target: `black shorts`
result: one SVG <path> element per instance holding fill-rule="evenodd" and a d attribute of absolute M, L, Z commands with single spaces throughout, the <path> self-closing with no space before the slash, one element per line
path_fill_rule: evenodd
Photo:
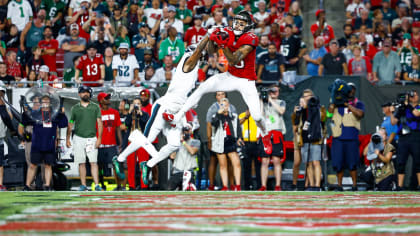
<path fill-rule="evenodd" d="M 236 152 L 237 151 L 237 147 L 236 138 L 232 137 L 233 136 L 229 136 L 225 138 L 224 143 L 224 150 L 223 154 L 227 154 L 232 152 Z"/>
<path fill-rule="evenodd" d="M 264 158 L 268 158 L 272 156 L 281 157 L 283 157 L 283 146 L 281 142 L 276 144 L 272 143 L 272 153 L 273 154 L 269 155 L 265 152 L 263 143 L 261 140 L 258 142 L 259 156 L 259 157 Z"/>
<path fill-rule="evenodd" d="M 55 164 L 56 158 L 56 153 L 50 152 L 32 152 L 31 155 L 31 163 L 35 165 L 43 164 L 44 163 L 50 165 L 51 165 Z"/>
<path fill-rule="evenodd" d="M 1 144 L 0 147 L 0 167 L 3 166 L 5 158 L 4 153 L 4 144 Z"/>
<path fill-rule="evenodd" d="M 118 155 L 118 153 L 117 146 L 111 146 L 113 147 L 102 148 L 98 148 L 98 164 L 110 164 L 112 163 L 112 159 L 113 157 Z"/>

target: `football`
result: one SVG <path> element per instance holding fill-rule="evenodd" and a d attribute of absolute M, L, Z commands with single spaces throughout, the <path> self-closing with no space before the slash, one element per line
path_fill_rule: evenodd
<path fill-rule="evenodd" d="M 222 40 L 224 41 L 225 40 L 229 37 L 229 34 L 228 33 L 224 31 L 220 31 L 219 34 L 220 35 Z"/>

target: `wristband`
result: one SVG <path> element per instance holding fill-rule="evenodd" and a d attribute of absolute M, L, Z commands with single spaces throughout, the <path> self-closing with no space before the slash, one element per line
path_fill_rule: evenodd
<path fill-rule="evenodd" d="M 326 117 L 329 118 L 333 117 L 333 113 L 330 113 L 327 109 L 326 113 Z"/>

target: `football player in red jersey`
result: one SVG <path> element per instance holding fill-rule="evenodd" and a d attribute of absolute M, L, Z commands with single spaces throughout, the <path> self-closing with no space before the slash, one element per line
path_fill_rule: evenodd
<path fill-rule="evenodd" d="M 189 97 L 183 107 L 174 117 L 175 123 L 179 121 L 189 109 L 196 105 L 204 94 L 211 92 L 222 91 L 236 91 L 240 92 L 250 111 L 251 115 L 256 122 L 262 133 L 264 148 L 267 153 L 271 154 L 272 150 L 271 140 L 266 131 L 264 122 L 261 113 L 259 97 L 255 82 L 257 78 L 255 70 L 256 48 L 258 45 L 258 38 L 254 33 L 250 32 L 254 25 L 251 14 L 246 11 L 241 11 L 234 17 L 233 28 L 227 27 L 221 30 L 217 29 L 212 32 L 209 39 L 215 43 L 208 43 L 208 53 L 211 54 L 216 51 L 217 47 L 221 48 L 229 63 L 227 72 L 218 74 L 211 77 L 199 86 L 197 90 Z"/>
<path fill-rule="evenodd" d="M 76 68 L 75 73 L 75 77 L 76 83 L 80 84 L 79 75 L 81 69 L 83 72 L 83 82 L 90 81 L 96 81 L 99 83 L 93 83 L 83 84 L 92 87 L 97 87 L 102 86 L 104 82 L 105 72 L 104 60 L 102 55 L 96 52 L 98 51 L 93 44 L 89 44 L 87 48 L 87 54 L 81 57 L 79 63 Z"/>

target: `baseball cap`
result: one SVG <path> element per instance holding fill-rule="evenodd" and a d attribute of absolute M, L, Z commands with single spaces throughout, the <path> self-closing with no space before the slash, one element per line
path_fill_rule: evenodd
<path fill-rule="evenodd" d="M 391 102 L 387 102 L 383 104 L 382 103 L 381 107 L 387 107 L 392 106 L 392 103 Z"/>
<path fill-rule="evenodd" d="M 142 91 L 141 89 L 140 96 L 147 96 L 145 97 L 150 98 L 150 91 L 147 89 L 143 89 Z"/>
<path fill-rule="evenodd" d="M 105 99 L 109 99 L 111 96 L 112 95 L 104 92 L 100 92 L 102 93 L 99 93 L 97 97 L 98 101 L 99 102 Z"/>
<path fill-rule="evenodd" d="M 39 70 L 41 72 L 47 72 L 48 74 L 49 70 L 49 67 L 46 65 L 42 65 Z"/>
<path fill-rule="evenodd" d="M 323 9 L 318 9 L 315 14 L 316 16 L 317 17 L 318 17 L 320 13 L 324 12 L 325 14 L 325 10 Z"/>
<path fill-rule="evenodd" d="M 168 8 L 168 12 L 172 12 L 170 11 L 176 12 L 176 8 L 172 5 L 171 4 Z"/>
<path fill-rule="evenodd" d="M 78 24 L 74 23 L 70 25 L 70 30 L 77 29 L 75 30 L 79 30 L 79 28 Z"/>
<path fill-rule="evenodd" d="M 149 55 L 153 55 L 153 53 L 152 49 L 148 48 L 144 50 L 144 55 L 149 54 Z"/>
<path fill-rule="evenodd" d="M 96 49 L 95 44 L 93 43 L 89 43 L 86 48 L 86 50 L 92 49 L 90 48 Z"/>
<path fill-rule="evenodd" d="M 115 3 L 114 6 L 113 11 L 117 10 L 121 10 L 120 5 L 117 3 Z"/>
<path fill-rule="evenodd" d="M 120 44 L 118 48 L 119 49 L 129 49 L 129 47 L 128 43 L 123 42 L 123 43 Z"/>
<path fill-rule="evenodd" d="M 223 7 L 222 5 L 214 5 L 211 9 L 211 13 L 213 13 L 216 9 L 220 8 L 224 8 Z"/>

